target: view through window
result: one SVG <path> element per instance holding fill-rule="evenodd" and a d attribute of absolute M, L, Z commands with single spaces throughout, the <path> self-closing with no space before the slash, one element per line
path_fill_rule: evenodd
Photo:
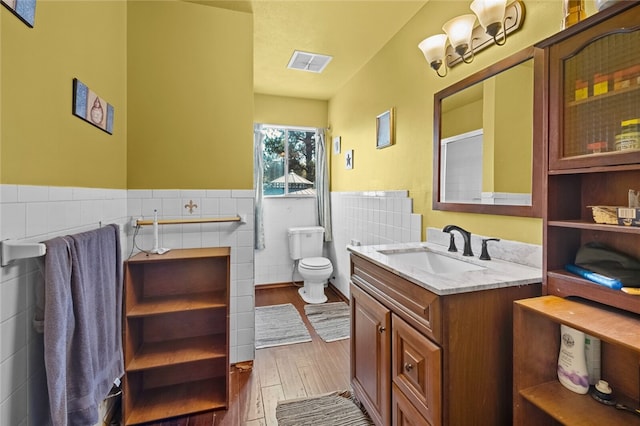
<path fill-rule="evenodd" d="M 264 196 L 299 195 L 315 195 L 316 156 L 315 143 L 315 129 L 263 126 L 263 162 L 264 166 L 263 181 L 263 192 Z"/>

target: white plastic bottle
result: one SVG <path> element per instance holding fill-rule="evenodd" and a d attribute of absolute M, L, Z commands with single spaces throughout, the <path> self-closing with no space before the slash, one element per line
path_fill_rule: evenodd
<path fill-rule="evenodd" d="M 585 334 L 585 356 L 588 375 L 588 380 L 590 385 L 595 385 L 600 381 L 601 377 L 601 342 L 598 338 Z"/>
<path fill-rule="evenodd" d="M 560 348 L 558 360 L 557 374 L 560 382 L 567 388 L 579 394 L 586 394 L 589 389 L 588 373 L 586 364 L 585 347 L 585 334 L 561 323 L 560 330 Z"/>

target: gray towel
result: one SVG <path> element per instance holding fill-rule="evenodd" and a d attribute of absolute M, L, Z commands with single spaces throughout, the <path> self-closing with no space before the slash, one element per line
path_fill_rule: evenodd
<path fill-rule="evenodd" d="M 52 425 L 95 425 L 98 421 L 98 406 L 108 393 L 115 379 L 124 374 L 121 340 L 122 268 L 120 249 L 119 232 L 117 225 L 109 225 L 99 229 L 65 237 L 56 238 L 46 242 L 47 252 L 45 259 L 45 307 L 44 322 L 45 361 Z"/>

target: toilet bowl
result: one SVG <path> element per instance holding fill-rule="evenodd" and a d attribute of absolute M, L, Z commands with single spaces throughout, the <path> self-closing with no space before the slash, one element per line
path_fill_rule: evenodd
<path fill-rule="evenodd" d="M 318 304 L 326 302 L 327 298 L 324 292 L 325 285 L 328 279 L 331 275 L 333 271 L 332 265 L 329 259 L 322 257 L 313 257 L 309 258 L 304 258 L 299 261 L 298 270 L 304 281 L 304 286 L 297 290 L 304 301 L 311 304 Z"/>
<path fill-rule="evenodd" d="M 290 228 L 288 232 L 290 257 L 298 264 L 297 269 L 304 282 L 304 286 L 299 289 L 299 294 L 306 303 L 317 304 L 326 302 L 327 298 L 324 293 L 325 285 L 333 272 L 333 266 L 328 258 L 322 257 L 323 251 L 323 242 L 324 228 L 319 226 L 306 227 Z"/>

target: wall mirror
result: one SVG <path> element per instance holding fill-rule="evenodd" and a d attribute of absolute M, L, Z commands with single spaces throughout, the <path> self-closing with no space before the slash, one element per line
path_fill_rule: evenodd
<path fill-rule="evenodd" d="M 541 217 L 542 146 L 543 142 L 542 102 L 543 90 L 533 86 L 543 84 L 543 57 L 541 48 L 530 47 L 514 54 L 470 76 L 435 94 L 434 99 L 434 146 L 433 209 L 464 212 L 519 216 Z"/>

